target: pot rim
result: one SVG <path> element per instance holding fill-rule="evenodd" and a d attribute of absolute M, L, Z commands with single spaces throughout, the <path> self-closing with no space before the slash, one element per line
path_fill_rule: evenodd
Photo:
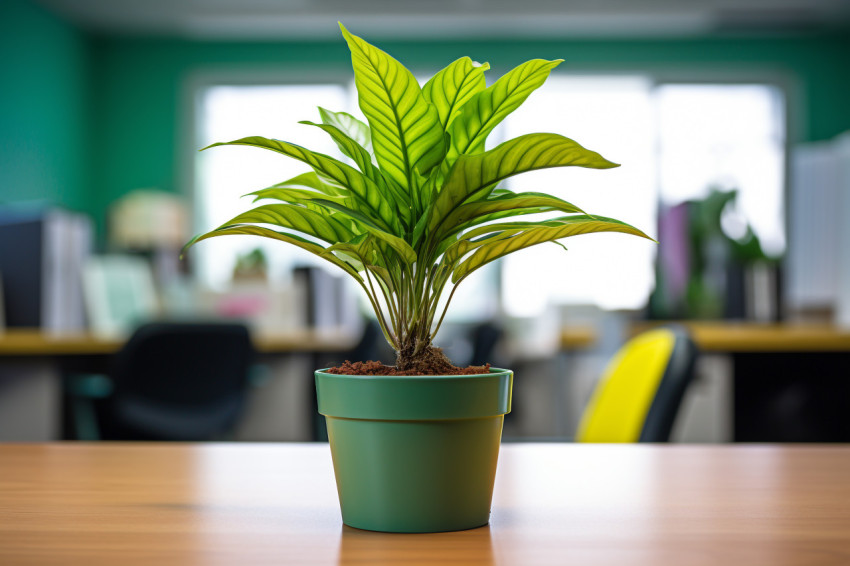
<path fill-rule="evenodd" d="M 446 374 L 440 375 L 436 374 L 416 375 L 366 375 L 344 374 L 328 373 L 327 370 L 332 368 L 324 368 L 313 371 L 317 375 L 339 377 L 373 379 L 380 378 L 389 380 L 400 379 L 408 380 L 409 379 L 433 379 L 446 380 L 447 378 L 472 379 L 490 376 L 505 373 L 513 373 L 513 370 L 502 368 L 497 368 L 491 367 L 488 373 L 466 374 Z"/>
<path fill-rule="evenodd" d="M 369 376 L 327 373 L 323 370 L 315 370 L 319 414 L 329 417 L 354 419 L 407 421 L 420 420 L 451 420 L 500 416 L 510 412 L 513 371 L 499 368 L 491 368 L 491 372 L 483 374 L 428 376 Z"/>

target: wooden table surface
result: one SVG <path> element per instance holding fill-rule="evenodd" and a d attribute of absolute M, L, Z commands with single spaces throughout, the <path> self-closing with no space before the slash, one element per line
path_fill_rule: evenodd
<path fill-rule="evenodd" d="M 119 338 L 106 338 L 87 333 L 48 333 L 35 329 L 7 329 L 0 333 L 0 356 L 42 356 L 107 355 L 116 353 L 124 344 L 126 340 Z M 274 334 L 257 334 L 252 337 L 256 350 L 261 353 L 314 352 L 336 352 L 351 349 L 357 342 L 358 336 L 338 331 L 294 330 L 290 332 Z"/>
<path fill-rule="evenodd" d="M 43 444 L 39 445 L 0 445 L 0 564 L 6 566 L 35 564 L 280 565 L 535 565 L 850 565 L 850 446 L 700 446 L 510 444 L 502 447 L 490 526 L 461 532 L 420 535 L 380 534 L 342 526 L 327 444 Z"/>

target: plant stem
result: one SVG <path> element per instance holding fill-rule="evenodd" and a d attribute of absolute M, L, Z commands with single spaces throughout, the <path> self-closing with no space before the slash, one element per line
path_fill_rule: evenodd
<path fill-rule="evenodd" d="M 466 275 L 459 280 L 455 283 L 447 301 L 437 325 L 436 329 L 432 332 L 432 336 L 437 334 L 445 316 L 454 294 L 459 285 L 466 277 Z"/>
<path fill-rule="evenodd" d="M 397 337 L 390 332 L 387 326 L 382 310 L 377 302 L 377 295 L 375 294 L 373 299 L 374 290 L 368 270 L 366 270 L 368 284 L 372 289 L 372 295 L 369 291 L 361 282 L 361 286 L 367 294 L 375 312 L 379 323 L 386 339 L 394 348 L 399 349 L 399 343 Z"/>
<path fill-rule="evenodd" d="M 388 313 L 396 336 L 398 336 L 400 332 L 398 311 L 394 301 L 392 299 L 392 292 L 388 289 L 384 283 L 379 277 L 375 276 L 375 278 L 381 291 L 388 309 Z"/>

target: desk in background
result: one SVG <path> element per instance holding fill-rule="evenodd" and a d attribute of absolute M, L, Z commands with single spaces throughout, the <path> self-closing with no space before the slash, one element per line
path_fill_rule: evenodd
<path fill-rule="evenodd" d="M 42 356 L 46 357 L 67 356 L 93 356 L 114 354 L 123 346 L 124 340 L 116 338 L 105 338 L 85 333 L 57 334 L 48 334 L 35 329 L 10 329 L 0 332 L 0 357 L 11 357 Z M 260 334 L 253 337 L 255 350 L 262 354 L 270 354 L 300 352 L 336 352 L 353 348 L 358 338 L 350 333 L 327 331 L 309 331 L 305 330 L 276 334 Z"/>
<path fill-rule="evenodd" d="M 373 533 L 342 526 L 329 448 L 323 444 L 226 445 L 158 444 L 48 444 L 0 446 L 0 564 L 52 564 L 96 566 L 101 564 L 330 565 L 542 565 L 695 566 L 725 564 L 754 566 L 843 565 L 850 563 L 850 447 L 693 446 L 509 444 L 502 447 L 489 526 L 466 531 L 418 535 Z"/>
<path fill-rule="evenodd" d="M 739 354 L 756 353 L 807 352 L 811 353 L 830 352 L 841 352 L 850 353 L 850 330 L 843 330 L 831 325 L 821 324 L 759 323 L 728 321 L 685 321 L 676 323 L 687 327 L 700 350 L 704 352 L 714 352 Z M 645 322 L 632 325 L 633 332 L 638 333 L 663 323 Z"/>
<path fill-rule="evenodd" d="M 732 395 L 733 440 L 742 442 L 850 442 L 850 331 L 823 324 L 767 324 L 727 321 L 687 321 L 681 323 L 689 329 L 696 344 L 703 353 L 728 355 L 731 359 L 733 376 Z M 634 331 L 638 333 L 659 323 L 635 324 Z"/>
<path fill-rule="evenodd" d="M 65 373 L 107 373 L 109 360 L 124 344 L 124 340 L 100 338 L 90 334 L 47 334 L 36 330 L 8 329 L 0 334 L 0 440 L 46 441 L 63 438 L 62 378 Z M 311 360 L 302 371 L 306 378 L 315 366 L 313 359 L 322 354 L 328 355 L 348 351 L 357 343 L 358 337 L 347 333 L 328 331 L 295 331 L 271 335 L 258 334 L 254 336 L 254 346 L 260 356 L 267 360 L 295 354 L 309 355 Z M 315 392 L 312 387 L 306 387 L 291 404 L 307 413 Z M 270 407 L 277 399 L 258 399 L 258 403 L 264 404 L 266 413 L 284 411 Z M 292 416 L 289 421 L 312 423 L 313 417 L 311 412 L 308 416 Z M 258 437 L 256 431 L 248 436 Z M 264 439 L 265 433 L 260 432 L 259 437 Z"/>

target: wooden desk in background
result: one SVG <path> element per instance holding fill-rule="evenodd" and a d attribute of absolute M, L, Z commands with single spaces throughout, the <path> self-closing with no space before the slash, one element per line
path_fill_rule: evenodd
<path fill-rule="evenodd" d="M 0 564 L 125 565 L 143 564 L 288 565 L 519 565 L 713 566 L 719 564 L 755 566 L 850 565 L 850 447 L 692 446 L 509 444 L 502 447 L 489 526 L 461 532 L 415 535 L 374 533 L 342 526 L 327 444 L 194 445 L 190 444 L 70 444 L 0 445 Z"/>
<path fill-rule="evenodd" d="M 87 334 L 49 334 L 36 330 L 8 329 L 0 333 L 0 440 L 36 441 L 57 440 L 67 436 L 63 422 L 63 402 L 62 381 L 63 375 L 85 373 L 106 373 L 109 368 L 109 359 L 124 345 L 124 340 L 103 338 Z M 254 335 L 254 345 L 258 354 L 266 359 L 292 354 L 305 354 L 322 363 L 321 355 L 344 352 L 352 349 L 360 337 L 348 333 L 325 331 L 294 331 L 275 335 L 259 334 Z M 314 402 L 314 388 L 309 386 L 302 405 L 308 406 Z M 312 410 L 303 420 L 314 427 Z M 309 370 L 305 370 L 304 379 L 309 378 Z M 317 367 L 311 362 L 310 367 Z"/>
<path fill-rule="evenodd" d="M 105 338 L 85 333 L 53 334 L 34 329 L 8 329 L 0 332 L 0 356 L 71 356 L 110 355 L 116 353 L 124 344 L 125 340 L 117 338 Z M 357 337 L 349 333 L 327 331 L 309 331 L 305 330 L 276 334 L 259 334 L 254 337 L 254 346 L 258 353 L 265 354 L 300 352 L 336 352 L 350 349 L 357 343 Z"/>
<path fill-rule="evenodd" d="M 728 321 L 686 321 L 677 323 L 687 327 L 701 352 L 746 353 L 793 352 L 850 352 L 850 331 L 825 324 L 759 323 Z M 663 323 L 642 322 L 631 326 L 635 334 Z"/>
<path fill-rule="evenodd" d="M 841 329 L 831 325 L 821 324 L 804 324 L 758 323 L 727 321 L 676 321 L 675 324 L 680 324 L 688 328 L 697 346 L 704 352 L 740 353 L 753 352 L 761 353 L 770 352 L 850 352 L 850 329 Z M 592 345 L 597 340 L 596 332 L 592 327 L 570 326 L 561 329 L 560 346 L 565 350 Z M 664 324 L 665 322 L 643 321 L 630 324 L 632 334 L 636 334 Z"/>

